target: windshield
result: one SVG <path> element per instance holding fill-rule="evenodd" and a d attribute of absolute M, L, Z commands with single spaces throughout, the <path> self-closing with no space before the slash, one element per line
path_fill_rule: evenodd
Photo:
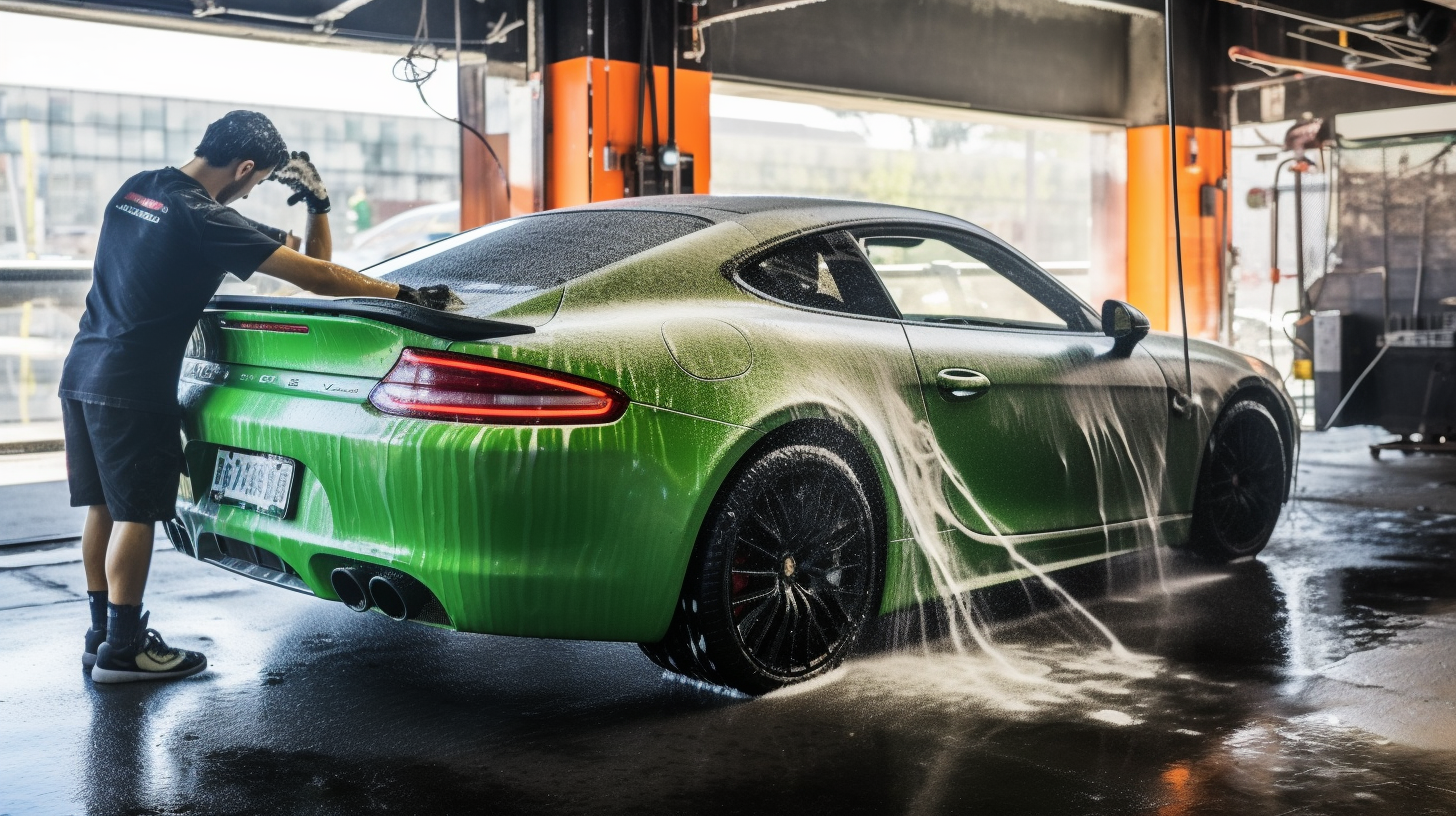
<path fill-rule="evenodd" d="M 387 261 L 369 272 L 389 281 L 419 287 L 445 283 L 467 303 L 462 313 L 476 317 L 493 314 L 581 276 L 709 226 L 706 219 L 673 213 L 616 210 L 548 213 L 498 222 L 448 238 Z"/>

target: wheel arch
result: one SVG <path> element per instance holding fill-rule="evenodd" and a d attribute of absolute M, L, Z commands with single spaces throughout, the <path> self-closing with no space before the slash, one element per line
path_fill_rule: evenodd
<path fill-rule="evenodd" d="M 866 433 L 847 417 L 837 416 L 828 411 L 801 407 L 760 429 L 763 433 L 738 456 L 716 481 L 711 497 L 698 515 L 698 526 L 693 539 L 693 550 L 682 580 L 687 582 L 695 573 L 710 523 L 727 490 L 742 471 L 767 452 L 787 445 L 806 444 L 824 447 L 842 456 L 864 488 L 874 518 L 880 561 L 879 602 L 884 603 L 889 532 L 898 518 L 898 510 L 887 475 L 885 463 Z"/>
<path fill-rule="evenodd" d="M 754 666 L 753 659 L 723 640 L 729 636 L 720 629 L 723 597 L 701 581 L 709 559 L 721 557 L 720 541 L 712 521 L 719 517 L 744 477 L 752 473 L 755 464 L 779 451 L 796 446 L 810 446 L 824 451 L 843 462 L 864 491 L 870 513 L 877 571 L 876 583 L 869 588 L 867 614 L 873 618 L 883 607 L 887 553 L 887 511 L 874 459 L 849 427 L 828 417 L 802 411 L 767 430 L 739 453 L 727 467 L 721 468 L 710 498 L 704 503 L 671 623 L 658 641 L 638 644 L 647 657 L 663 669 L 710 683 L 728 685 L 757 695 L 783 684 L 747 667 Z M 842 649 L 839 657 L 813 671 L 817 674 L 843 657 Z M 823 462 L 824 453 L 814 457 Z"/>
<path fill-rule="evenodd" d="M 810 444 L 823 446 L 843 456 L 863 486 L 875 517 L 877 540 L 883 550 L 888 541 L 891 498 L 886 492 L 888 481 L 884 461 L 873 444 L 865 444 L 868 437 L 857 425 L 825 416 L 798 418 L 777 426 L 760 439 L 739 462 L 746 465 L 754 456 L 771 449 L 793 444 Z"/>
<path fill-rule="evenodd" d="M 1286 472 L 1282 501 L 1288 501 L 1293 480 L 1298 443 L 1299 423 L 1289 402 L 1266 381 L 1256 377 L 1248 377 L 1238 382 L 1223 400 L 1209 430 L 1210 436 L 1219 420 L 1229 407 L 1241 401 L 1248 400 L 1261 404 L 1269 411 L 1278 425 L 1284 449 Z M 1198 467 L 1202 468 L 1202 459 L 1207 447 L 1207 439 L 1200 448 Z"/>

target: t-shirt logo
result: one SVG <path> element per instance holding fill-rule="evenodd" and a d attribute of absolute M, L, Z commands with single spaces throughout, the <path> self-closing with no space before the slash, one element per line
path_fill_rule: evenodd
<path fill-rule="evenodd" d="M 150 210 L 160 212 L 164 214 L 168 212 L 168 208 L 160 202 L 141 195 L 134 192 L 127 192 L 124 197 L 127 200 L 135 203 Z"/>
<path fill-rule="evenodd" d="M 125 200 L 133 202 L 147 209 L 140 209 L 129 204 L 117 203 L 116 208 L 121 211 L 152 223 L 160 223 L 160 218 L 154 213 L 159 212 L 164 214 L 168 212 L 168 208 L 160 202 L 133 192 L 128 192 L 123 196 Z"/>

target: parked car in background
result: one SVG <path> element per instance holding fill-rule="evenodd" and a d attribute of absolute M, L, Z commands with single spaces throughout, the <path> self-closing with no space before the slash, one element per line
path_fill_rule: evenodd
<path fill-rule="evenodd" d="M 356 234 L 348 249 L 334 252 L 334 262 L 355 270 L 364 270 L 388 259 L 458 233 L 460 229 L 460 202 L 444 202 L 410 209 Z"/>

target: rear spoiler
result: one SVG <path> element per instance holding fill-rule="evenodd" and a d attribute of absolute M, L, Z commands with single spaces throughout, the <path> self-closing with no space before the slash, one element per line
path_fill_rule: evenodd
<path fill-rule="evenodd" d="M 455 341 L 478 341 L 507 336 L 534 333 L 535 329 L 531 326 L 463 315 L 442 311 L 400 301 L 380 298 L 344 298 L 338 299 L 220 295 L 210 301 L 208 308 L 214 311 L 245 311 L 278 312 L 336 316 L 360 317 Z"/>

